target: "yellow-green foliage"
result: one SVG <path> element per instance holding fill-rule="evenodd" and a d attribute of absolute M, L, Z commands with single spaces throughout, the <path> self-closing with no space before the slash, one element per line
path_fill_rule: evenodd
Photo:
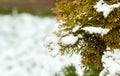
<path fill-rule="evenodd" d="M 82 62 L 83 63 L 85 67 L 94 69 L 98 71 L 100 71 L 103 69 L 101 59 L 102 56 L 104 51 L 106 51 L 106 48 L 109 47 L 112 49 L 116 48 L 120 48 L 120 6 L 119 8 L 115 8 L 107 17 L 108 18 L 104 18 L 103 14 L 102 12 L 98 13 L 95 8 L 93 8 L 96 3 L 99 0 L 60 0 L 60 1 L 56 3 L 56 7 L 54 8 L 53 9 L 54 14 L 55 13 L 58 20 L 61 20 L 65 22 L 61 26 L 60 24 L 60 28 L 66 27 L 64 28 L 66 29 L 60 30 L 61 31 L 57 32 L 57 36 L 61 38 L 65 36 L 60 33 L 63 31 L 69 31 L 69 34 L 74 34 L 72 35 L 76 36 L 80 34 L 82 35 L 82 38 L 79 38 L 77 42 L 73 45 L 64 46 L 60 43 L 58 43 L 61 47 L 60 51 L 62 54 L 67 53 L 71 54 L 74 53 L 80 53 L 82 56 L 83 57 Z M 88 26 L 99 27 L 111 29 L 110 30 L 107 34 L 102 36 L 99 34 L 93 33 L 95 34 L 91 34 L 88 32 L 86 32 L 81 29 L 83 27 L 87 27 L 85 26 Z M 107 4 L 112 5 L 110 4 L 118 3 L 119 0 L 104 0 Z M 80 29 L 79 30 L 75 32 L 71 32 L 71 31 L 75 26 L 79 25 L 80 27 Z M 92 19 L 89 19 L 90 18 Z"/>

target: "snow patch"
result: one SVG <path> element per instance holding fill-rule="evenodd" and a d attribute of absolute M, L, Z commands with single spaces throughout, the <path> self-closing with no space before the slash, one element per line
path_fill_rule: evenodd
<path fill-rule="evenodd" d="M 58 44 L 59 39 L 56 35 L 52 35 L 46 38 L 46 42 L 47 44 L 45 45 L 50 44 L 46 47 L 50 48 L 48 49 L 52 51 L 49 52 L 51 52 L 51 56 L 54 57 L 58 55 L 59 55 L 59 53 L 60 49 L 59 51 L 60 47 Z"/>
<path fill-rule="evenodd" d="M 115 8 L 118 8 L 120 5 L 120 3 L 111 5 L 106 4 L 103 0 L 99 0 L 94 7 L 98 12 L 103 12 L 103 16 L 106 18 L 111 11 Z"/>
<path fill-rule="evenodd" d="M 90 34 L 95 33 L 101 34 L 102 36 L 108 33 L 110 29 L 106 29 L 99 27 L 91 27 L 90 26 L 82 28 L 82 30 L 88 31 Z"/>
<path fill-rule="evenodd" d="M 90 20 L 94 17 L 89 17 L 88 20 Z"/>
<path fill-rule="evenodd" d="M 59 20 L 58 23 L 58 25 L 62 25 L 66 23 L 65 21 L 61 20 Z"/>
<path fill-rule="evenodd" d="M 70 35 L 63 37 L 61 40 L 62 45 L 73 45 L 77 42 L 78 38 L 78 37 L 73 36 L 73 34 L 70 34 Z"/>
<path fill-rule="evenodd" d="M 109 52 L 111 51 L 104 52 L 104 56 L 103 54 L 102 59 L 104 69 L 101 71 L 100 76 L 105 76 L 103 75 L 109 76 L 119 76 L 116 74 L 119 74 L 120 76 L 120 49 L 114 49 L 114 52 Z M 107 74 L 108 75 L 106 75 L 106 74 Z"/>
<path fill-rule="evenodd" d="M 80 26 L 75 26 L 72 30 L 72 32 L 75 32 L 79 30 Z"/>

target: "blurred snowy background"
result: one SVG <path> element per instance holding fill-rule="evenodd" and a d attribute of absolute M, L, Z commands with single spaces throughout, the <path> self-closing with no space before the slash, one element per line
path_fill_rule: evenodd
<path fill-rule="evenodd" d="M 6 0 L 0 0 L 0 76 L 54 76 L 56 72 L 60 71 L 63 67 L 71 64 L 72 63 L 76 68 L 78 74 L 80 75 L 82 74 L 80 68 L 79 64 L 80 62 L 80 56 L 78 55 L 73 55 L 72 57 L 68 56 L 59 56 L 59 55 L 54 58 L 51 55 L 51 51 L 50 53 L 46 46 L 45 48 L 46 40 L 47 38 L 51 36 L 52 32 L 56 27 L 57 22 L 55 18 L 51 13 L 50 8 L 52 8 L 54 6 L 54 2 L 50 0 Z"/>
<path fill-rule="evenodd" d="M 69 56 L 58 56 L 54 58 L 50 55 L 50 53 L 46 47 L 45 46 L 45 42 L 46 38 L 50 36 L 51 32 L 54 30 L 56 23 L 56 21 L 54 17 L 42 17 L 36 16 L 29 14 L 25 14 L 18 14 L 0 15 L 0 76 L 54 76 L 55 72 L 56 72 L 60 71 L 63 67 L 72 63 L 76 66 L 78 75 L 81 75 L 81 72 L 78 64 L 80 63 L 80 57 L 76 55 L 71 57 Z"/>

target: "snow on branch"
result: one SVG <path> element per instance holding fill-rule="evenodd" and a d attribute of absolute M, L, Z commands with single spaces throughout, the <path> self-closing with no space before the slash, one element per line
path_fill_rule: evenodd
<path fill-rule="evenodd" d="M 100 76 L 105 76 L 103 75 L 109 76 L 116 76 L 120 75 L 120 49 L 114 49 L 114 52 L 109 52 L 111 51 L 104 52 L 104 56 L 103 54 L 102 59 L 104 69 L 101 71 Z M 106 74 L 107 72 L 107 75 Z"/>
<path fill-rule="evenodd" d="M 88 27 L 81 28 L 84 30 L 90 33 L 90 34 L 95 33 L 101 34 L 103 37 L 103 35 L 108 33 L 110 29 L 107 29 L 99 27 L 92 27 L 88 26 Z"/>
<path fill-rule="evenodd" d="M 99 0 L 94 7 L 98 12 L 103 12 L 103 16 L 106 18 L 111 11 L 115 8 L 118 8 L 120 5 L 120 3 L 111 5 L 106 4 L 103 0 Z"/>
<path fill-rule="evenodd" d="M 73 36 L 73 34 L 70 34 L 70 35 L 63 37 L 61 40 L 62 45 L 73 45 L 77 42 L 78 38 L 78 37 Z"/>

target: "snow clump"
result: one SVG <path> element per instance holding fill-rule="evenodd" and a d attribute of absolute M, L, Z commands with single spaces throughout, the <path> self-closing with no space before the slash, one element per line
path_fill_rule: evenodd
<path fill-rule="evenodd" d="M 100 76 L 118 76 L 120 75 L 120 49 L 114 49 L 114 51 L 112 52 L 108 51 L 103 53 L 105 54 L 102 56 L 102 60 L 104 69 L 101 71 Z M 106 74 L 107 74 L 108 75 L 106 75 Z"/>
<path fill-rule="evenodd" d="M 107 29 L 99 27 L 92 27 L 88 26 L 88 27 L 81 28 L 84 30 L 90 33 L 90 34 L 95 33 L 101 34 L 103 37 L 103 35 L 108 33 L 110 29 Z"/>
<path fill-rule="evenodd" d="M 62 38 L 61 41 L 62 45 L 73 45 L 77 42 L 78 38 L 78 37 L 72 35 L 74 34 L 69 34 L 69 35 Z"/>
<path fill-rule="evenodd" d="M 118 8 L 120 5 L 120 3 L 111 5 L 106 4 L 103 0 L 99 0 L 94 7 L 98 12 L 103 12 L 103 16 L 106 18 L 111 11 L 115 8 Z"/>

